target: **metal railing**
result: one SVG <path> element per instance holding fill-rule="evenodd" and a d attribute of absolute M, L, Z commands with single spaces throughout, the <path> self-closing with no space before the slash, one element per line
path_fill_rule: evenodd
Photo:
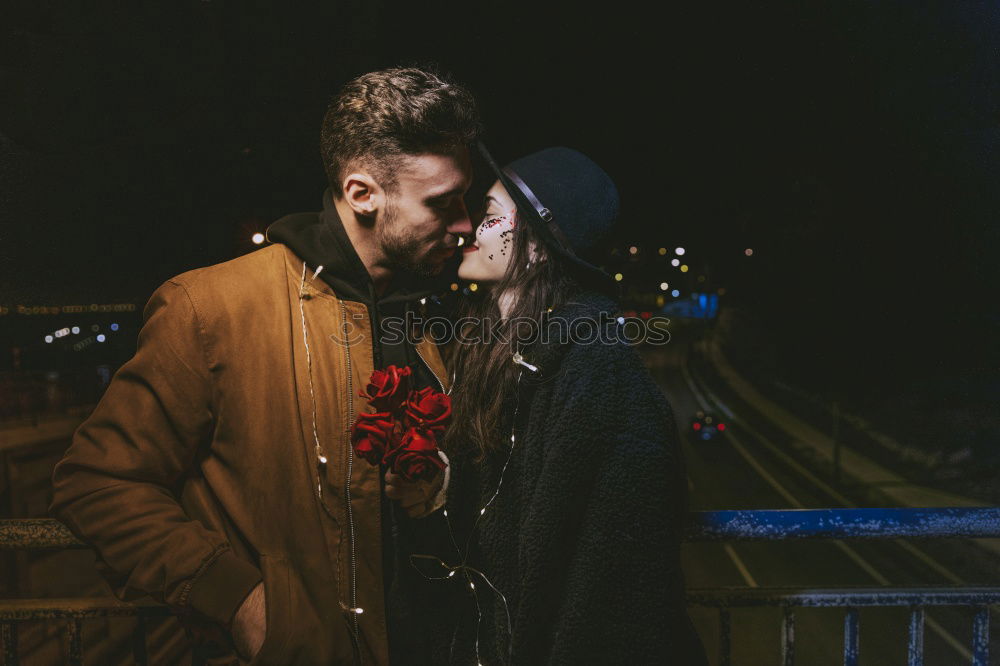
<path fill-rule="evenodd" d="M 783 609 L 781 636 L 781 662 L 783 666 L 792 666 L 795 653 L 795 608 L 841 607 L 845 609 L 843 663 L 847 666 L 859 665 L 859 607 L 905 607 L 910 608 L 908 666 L 923 666 L 925 608 L 932 606 L 958 606 L 974 608 L 972 648 L 972 665 L 989 666 L 989 639 L 990 605 L 1000 604 L 1000 587 L 972 586 L 949 586 L 944 587 L 882 587 L 819 589 L 743 588 L 716 590 L 688 589 L 688 606 L 717 608 L 719 612 L 721 666 L 730 666 L 732 625 L 730 610 L 734 608 L 778 607 Z M 981 508 L 940 508 L 752 510 L 735 510 L 692 513 L 686 535 L 686 541 L 784 540 L 797 539 L 841 539 L 884 540 L 910 537 L 927 538 L 1000 538 L 1000 507 Z"/>
<path fill-rule="evenodd" d="M 990 605 L 1000 604 L 1000 587 L 950 586 L 946 587 L 882 587 L 821 589 L 745 588 L 688 590 L 688 606 L 716 608 L 719 612 L 721 665 L 731 664 L 732 608 L 782 607 L 782 666 L 792 666 L 795 652 L 795 608 L 844 607 L 844 666 L 856 666 L 859 662 L 859 607 L 906 607 L 910 609 L 908 666 L 923 665 L 923 633 L 925 608 L 936 606 L 961 606 L 974 608 L 972 651 L 973 666 L 989 666 Z M 745 540 L 947 538 L 1000 538 L 1000 507 L 980 508 L 743 510 L 691 513 L 685 539 L 691 542 Z M 4 665 L 18 664 L 18 623 L 29 620 L 67 619 L 70 664 L 82 664 L 81 620 L 86 618 L 132 616 L 140 618 L 132 636 L 132 651 L 137 664 L 147 663 L 145 619 L 171 614 L 165 606 L 119 602 L 113 598 L 79 599 L 26 599 L 0 600 L 0 634 L 4 647 Z M 53 520 L 0 520 L 0 550 L 41 550 L 87 548 L 61 524 Z"/>

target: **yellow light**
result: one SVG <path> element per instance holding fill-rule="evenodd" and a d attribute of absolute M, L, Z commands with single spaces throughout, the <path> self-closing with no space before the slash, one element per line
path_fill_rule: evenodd
<path fill-rule="evenodd" d="M 635 255 L 638 253 L 638 248 L 635 246 L 631 246 L 629 249 L 630 254 Z"/>
<path fill-rule="evenodd" d="M 681 265 L 680 268 L 681 272 L 685 272 L 684 273 L 688 272 L 689 268 L 687 265 Z"/>
<path fill-rule="evenodd" d="M 659 255 L 663 256 L 664 255 L 667 253 L 667 249 L 663 247 L 662 247 L 658 249 L 658 251 Z"/>
<path fill-rule="evenodd" d="M 469 286 L 470 291 L 474 292 L 477 291 L 478 287 L 479 286 L 475 283 L 470 283 Z"/>
<path fill-rule="evenodd" d="M 623 278 L 623 274 L 621 273 L 616 273 L 614 277 L 615 280 L 620 282 Z"/>
<path fill-rule="evenodd" d="M 254 244 L 259 245 L 263 244 L 265 240 L 264 234 L 257 232 L 252 235 L 251 240 Z"/>
<path fill-rule="evenodd" d="M 451 291 L 457 291 L 458 289 L 459 288 L 457 283 L 452 283 L 450 286 Z"/>
<path fill-rule="evenodd" d="M 669 288 L 669 284 L 666 282 L 662 282 L 661 284 L 660 282 L 660 287 L 661 291 L 665 291 Z"/>
<path fill-rule="evenodd" d="M 663 306 L 665 302 L 665 298 L 661 295 L 656 297 L 656 303 L 658 307 L 662 307 Z"/>

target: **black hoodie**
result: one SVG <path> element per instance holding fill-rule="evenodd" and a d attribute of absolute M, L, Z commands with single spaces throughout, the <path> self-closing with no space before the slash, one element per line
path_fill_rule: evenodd
<path fill-rule="evenodd" d="M 314 271 L 319 265 L 324 267 L 319 276 L 344 300 L 363 303 L 367 307 L 372 325 L 374 368 L 409 365 L 413 370 L 413 387 L 418 389 L 430 386 L 440 391 L 439 383 L 407 339 L 391 345 L 380 334 L 380 323 L 387 317 L 405 317 L 406 312 L 420 309 L 420 299 L 437 300 L 434 294 L 442 292 L 448 283 L 451 271 L 447 269 L 437 278 L 424 278 L 398 271 L 381 297 L 377 296 L 374 283 L 352 244 L 333 203 L 331 191 L 324 192 L 322 212 L 289 214 L 270 225 L 266 235 L 270 242 L 285 244 Z M 421 522 L 409 519 L 396 503 L 382 497 L 382 520 L 384 585 L 390 664 L 431 663 L 426 614 L 417 611 L 413 600 L 422 582 L 409 563 L 408 553 L 421 549 L 410 544 L 422 529 Z"/>

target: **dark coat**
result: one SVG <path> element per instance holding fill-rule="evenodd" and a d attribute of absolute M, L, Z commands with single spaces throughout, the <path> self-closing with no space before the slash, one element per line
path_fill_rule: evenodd
<path fill-rule="evenodd" d="M 698 665 L 707 663 L 703 649 L 686 612 L 679 549 L 687 503 L 686 479 L 678 435 L 670 406 L 645 369 L 635 349 L 627 343 L 612 315 L 600 326 L 600 312 L 614 313 L 614 303 L 598 294 L 584 294 L 551 314 L 550 321 L 564 319 L 577 336 L 571 341 L 538 343 L 523 354 L 539 371 L 524 370 L 504 433 L 513 425 L 516 438 L 499 494 L 471 531 L 473 550 L 470 560 L 507 599 L 512 629 L 510 644 L 502 601 L 479 577 L 471 576 L 483 614 L 479 648 L 483 664 L 551 665 L 612 664 Z M 476 465 L 472 456 L 454 456 L 449 511 L 459 544 L 464 544 L 477 517 L 495 491 L 509 451 L 503 451 Z M 455 644 L 453 663 L 473 663 L 476 606 L 467 582 L 454 575 L 466 603 Z M 586 341 L 601 330 L 606 340 Z"/>

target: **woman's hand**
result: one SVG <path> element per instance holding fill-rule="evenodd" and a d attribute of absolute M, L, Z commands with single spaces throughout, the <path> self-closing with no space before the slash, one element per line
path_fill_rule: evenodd
<path fill-rule="evenodd" d="M 411 518 L 418 518 L 423 517 L 432 511 L 433 502 L 443 486 L 445 475 L 443 471 L 438 473 L 434 478 L 428 481 L 407 481 L 401 476 L 388 471 L 385 475 L 385 492 L 390 499 L 399 501 L 402 507 Z"/>

